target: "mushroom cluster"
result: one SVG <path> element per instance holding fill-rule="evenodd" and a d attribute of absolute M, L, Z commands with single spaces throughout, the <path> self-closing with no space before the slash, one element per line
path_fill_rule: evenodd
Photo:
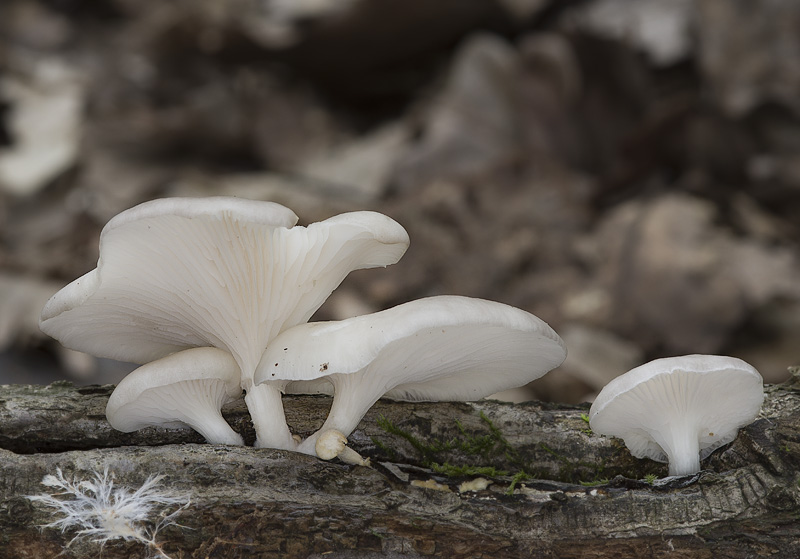
<path fill-rule="evenodd" d="M 410 241 L 404 228 L 385 215 L 363 211 L 342 214 L 306 227 L 296 226 L 297 215 L 279 204 L 224 197 L 198 199 L 172 198 L 147 202 L 118 214 L 102 228 L 98 266 L 54 295 L 41 312 L 40 328 L 67 347 L 99 356 L 143 364 L 121 381 L 108 401 L 107 418 L 114 428 L 128 432 L 152 425 L 193 428 L 212 443 L 242 445 L 242 438 L 223 419 L 220 408 L 243 395 L 256 431 L 256 446 L 292 450 L 359 463 L 362 459 L 345 447 L 346 439 L 369 408 L 382 396 L 406 400 L 472 400 L 527 383 L 558 366 L 566 356 L 565 344 L 547 324 L 527 312 L 500 303 L 462 297 L 433 297 L 407 303 L 381 312 L 337 322 L 307 323 L 311 316 L 352 270 L 387 266 L 400 260 Z M 322 429 L 300 443 L 286 424 L 281 397 L 284 392 L 334 393 L 333 405 Z"/>
<path fill-rule="evenodd" d="M 143 364 L 120 382 L 107 403 L 107 418 L 113 427 L 126 433 L 148 426 L 195 429 L 210 443 L 243 445 L 243 438 L 222 418 L 221 407 L 243 395 L 257 434 L 255 446 L 291 450 L 362 465 L 365 461 L 345 443 L 370 407 L 381 397 L 403 400 L 473 400 L 528 383 L 560 365 L 567 355 L 563 341 L 546 323 L 528 312 L 496 302 L 457 296 L 430 297 L 402 304 L 384 311 L 340 321 L 309 323 L 310 317 L 351 271 L 395 264 L 405 252 L 410 241 L 403 227 L 385 215 L 366 211 L 345 213 L 305 227 L 295 226 L 298 216 L 280 204 L 224 197 L 196 199 L 173 198 L 150 201 L 116 215 L 101 231 L 98 266 L 54 295 L 41 312 L 40 328 L 67 347 L 100 356 Z M 590 409 L 590 427 L 598 433 L 622 438 L 634 456 L 669 462 L 670 476 L 699 472 L 701 459 L 735 438 L 739 428 L 753 421 L 763 401 L 763 379 L 753 367 L 733 357 L 693 355 L 651 361 L 613 380 L 600 393 Z M 283 412 L 282 393 L 331 393 L 333 402 L 321 428 L 302 441 L 290 431 Z"/>

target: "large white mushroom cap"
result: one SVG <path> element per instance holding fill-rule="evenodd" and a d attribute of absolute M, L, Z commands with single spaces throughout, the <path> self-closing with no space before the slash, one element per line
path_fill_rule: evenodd
<path fill-rule="evenodd" d="M 290 447 L 293 443 L 283 418 L 279 392 L 268 395 L 269 387 L 253 390 L 252 375 L 264 348 L 281 330 L 307 321 L 351 270 L 389 265 L 401 258 L 409 243 L 407 232 L 389 217 L 373 212 L 350 212 L 304 227 L 293 227 L 298 217 L 290 210 L 278 204 L 225 197 L 200 198 L 171 198 L 147 202 L 117 215 L 102 229 L 98 267 L 62 289 L 44 307 L 40 323 L 41 329 L 70 348 L 120 360 L 145 363 L 191 347 L 215 347 L 228 351 L 240 367 L 242 387 L 257 430 L 259 446 Z M 269 436 L 268 424 L 282 423 L 279 435 Z"/>
<path fill-rule="evenodd" d="M 169 428 L 181 428 L 190 427 L 199 432 L 211 443 L 242 445 L 244 440 L 225 422 L 220 410 L 224 404 L 241 397 L 239 368 L 231 355 L 223 350 L 212 348 L 194 348 L 173 354 L 140 367 L 124 378 L 115 389 L 108 401 L 106 412 L 109 423 L 116 429 L 127 433 L 150 426 L 161 426 Z"/>
<path fill-rule="evenodd" d="M 687 475 L 700 471 L 700 461 L 716 449 L 732 441 L 737 435 L 739 428 L 752 422 L 759 412 L 763 401 L 763 379 L 756 369 L 740 359 L 725 356 L 705 355 L 688 355 L 655 360 L 640 366 L 616 378 L 606 385 L 594 401 L 590 411 L 590 426 L 594 432 L 622 438 L 633 456 L 669 463 L 669 475 Z"/>
<path fill-rule="evenodd" d="M 43 308 L 40 327 L 68 347 L 100 356 L 142 364 L 189 347 L 212 346 L 228 350 L 241 366 L 245 380 L 249 378 L 267 342 L 284 328 L 307 321 L 351 270 L 395 263 L 409 245 L 406 230 L 388 217 L 372 212 L 351 212 L 305 227 L 292 227 L 298 218 L 292 211 L 278 204 L 225 197 L 198 198 L 170 198 L 147 202 L 117 215 L 102 229 L 98 267 L 60 290 Z"/>
<path fill-rule="evenodd" d="M 380 312 L 336 322 L 307 323 L 285 331 L 272 342 L 263 355 L 255 376 L 256 383 L 278 379 L 301 382 L 318 381 L 323 377 L 333 385 L 334 398 L 329 416 L 319 433 L 332 429 L 348 436 L 369 408 L 382 396 L 405 400 L 476 400 L 502 390 L 523 385 L 543 375 L 560 364 L 567 357 L 564 343 L 546 323 L 532 314 L 501 303 L 455 296 L 440 296 L 417 300 Z M 300 450 L 311 452 L 317 435 L 313 435 L 301 445 Z"/>

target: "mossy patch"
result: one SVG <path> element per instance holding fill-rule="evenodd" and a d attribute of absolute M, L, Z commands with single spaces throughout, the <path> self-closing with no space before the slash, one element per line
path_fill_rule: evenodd
<path fill-rule="evenodd" d="M 448 463 L 440 464 L 434 462 L 430 463 L 431 469 L 436 473 L 450 477 L 460 477 L 479 476 L 496 477 L 509 475 L 508 471 L 496 469 L 494 466 L 481 466 L 463 465 L 455 466 Z"/>
<path fill-rule="evenodd" d="M 548 478 L 563 482 L 576 483 L 592 486 L 607 482 L 607 475 L 603 464 L 574 459 L 555 450 L 542 442 L 537 445 L 539 449 L 556 459 L 560 466 L 556 475 L 545 475 L 509 443 L 501 431 L 483 411 L 479 413 L 484 432 L 468 432 L 460 421 L 454 421 L 458 434 L 448 439 L 430 437 L 422 438 L 402 428 L 383 416 L 378 419 L 377 424 L 385 433 L 402 438 L 420 454 L 420 463 L 440 475 L 456 478 L 475 476 L 496 477 L 511 477 L 511 483 L 507 492 L 511 495 L 519 482 L 536 478 Z M 391 459 L 398 454 L 385 443 L 373 437 L 374 444 Z M 464 462 L 464 454 L 471 459 L 465 464 L 453 464 L 454 455 L 459 455 L 459 462 Z M 582 413 L 581 418 L 588 423 L 588 416 Z"/>
<path fill-rule="evenodd" d="M 590 418 L 588 414 L 582 413 L 581 412 L 580 417 L 587 425 L 587 426 L 590 425 Z M 581 429 L 582 430 L 580 431 L 589 436 L 593 436 L 593 430 L 589 427 L 588 427 Z"/>
<path fill-rule="evenodd" d="M 435 439 L 423 440 L 396 425 L 382 415 L 378 420 L 378 426 L 388 434 L 400 437 L 409 443 L 420 455 L 421 463 L 438 474 L 455 478 L 475 476 L 482 476 L 495 478 L 511 476 L 511 481 L 506 493 L 511 495 L 518 484 L 525 480 L 539 477 L 539 473 L 523 460 L 519 451 L 510 444 L 501 431 L 484 413 L 480 412 L 481 423 L 487 430 L 483 433 L 469 433 L 459 421 L 455 422 L 459 435 L 447 440 Z M 459 452 L 476 459 L 474 463 L 459 465 L 454 465 L 448 461 L 447 455 L 454 452 Z M 383 442 L 373 438 L 374 444 L 390 457 L 397 456 L 395 452 Z M 501 469 L 492 464 L 497 461 L 498 456 L 504 456 L 504 464 L 510 464 L 514 467 L 510 469 Z"/>

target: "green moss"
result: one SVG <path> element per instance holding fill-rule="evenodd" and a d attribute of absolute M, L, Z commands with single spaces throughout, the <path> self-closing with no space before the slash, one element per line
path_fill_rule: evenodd
<path fill-rule="evenodd" d="M 648 474 L 644 476 L 644 481 L 649 484 L 652 485 L 658 478 L 659 477 L 654 474 Z"/>
<path fill-rule="evenodd" d="M 433 461 L 439 453 L 445 452 L 454 448 L 450 442 L 435 441 L 428 443 L 421 441 L 411 434 L 395 425 L 384 416 L 380 416 L 377 421 L 379 427 L 387 433 L 404 439 L 416 450 L 422 455 L 422 460 L 426 465 Z M 385 445 L 381 445 L 385 449 Z"/>
<path fill-rule="evenodd" d="M 480 417 L 490 432 L 481 435 L 469 433 L 459 421 L 455 422 L 461 436 L 447 441 L 439 440 L 423 441 L 389 421 L 386 417 L 382 416 L 377 419 L 378 426 L 387 433 L 404 439 L 421 455 L 423 463 L 428 466 L 432 463 L 440 463 L 440 455 L 451 451 L 458 450 L 468 455 L 490 460 L 499 454 L 503 454 L 513 462 L 519 461 L 519 453 L 509 444 L 500 431 L 482 411 Z M 373 438 L 373 442 L 380 448 L 390 454 L 396 454 L 384 444 Z"/>
<path fill-rule="evenodd" d="M 489 432 L 483 434 L 469 433 L 459 421 L 455 422 L 460 435 L 448 441 L 439 440 L 423 441 L 393 423 L 384 416 L 379 417 L 378 426 L 388 434 L 400 437 L 406 441 L 420 454 L 422 464 L 439 474 L 451 477 L 466 477 L 475 476 L 498 477 L 510 475 L 508 471 L 499 469 L 490 462 L 499 455 L 503 455 L 513 464 L 519 468 L 512 478 L 511 493 L 515 484 L 522 479 L 529 479 L 530 473 L 525 470 L 518 452 L 505 438 L 502 433 L 482 411 L 479 416 Z M 460 451 L 468 456 L 481 459 L 475 463 L 455 466 L 444 459 L 447 452 Z M 384 444 L 373 438 L 373 443 L 390 456 L 397 456 L 395 452 Z"/>
<path fill-rule="evenodd" d="M 389 457 L 390 460 L 395 461 L 397 460 L 397 454 L 395 450 L 389 447 L 379 440 L 374 437 L 371 437 L 372 442 L 385 454 Z"/>
<path fill-rule="evenodd" d="M 519 471 L 513 476 L 510 484 L 506 492 L 507 495 L 513 495 L 515 489 L 517 484 L 521 482 L 530 479 L 532 477 L 523 471 Z"/>
<path fill-rule="evenodd" d="M 378 420 L 378 426 L 388 434 L 399 437 L 408 442 L 420 455 L 420 462 L 438 474 L 450 477 L 461 477 L 478 476 L 495 477 L 511 475 L 512 477 L 507 493 L 512 495 L 515 488 L 521 481 L 541 476 L 541 472 L 535 469 L 521 457 L 520 452 L 510 444 L 501 431 L 482 411 L 479 418 L 485 427 L 485 432 L 468 432 L 460 422 L 454 422 L 458 430 L 458 435 L 448 440 L 433 439 L 429 440 L 422 440 L 396 425 L 382 415 Z M 573 483 L 577 477 L 588 472 L 593 475 L 592 481 L 580 482 L 586 485 L 596 485 L 609 482 L 603 475 L 605 469 L 603 465 L 572 459 L 555 451 L 544 443 L 540 443 L 538 448 L 554 457 L 561 465 L 556 479 Z M 454 466 L 447 455 L 455 451 L 474 459 L 469 464 Z M 374 443 L 386 454 L 393 458 L 398 454 L 380 441 L 373 439 Z M 503 464 L 512 466 L 508 471 L 499 469 L 495 466 L 500 456 L 504 457 Z M 588 416 L 582 414 L 583 421 L 588 421 Z"/>
<path fill-rule="evenodd" d="M 588 414 L 582 413 L 581 412 L 580 417 L 588 426 L 590 423 L 590 418 Z M 581 429 L 582 432 L 589 436 L 593 435 L 593 431 L 590 427 L 586 427 L 588 428 Z"/>
<path fill-rule="evenodd" d="M 493 466 L 468 466 L 470 465 L 455 466 L 448 463 L 440 464 L 433 462 L 428 466 L 436 473 L 450 477 L 460 477 L 477 476 L 496 477 L 510 475 L 507 471 L 497 469 Z"/>

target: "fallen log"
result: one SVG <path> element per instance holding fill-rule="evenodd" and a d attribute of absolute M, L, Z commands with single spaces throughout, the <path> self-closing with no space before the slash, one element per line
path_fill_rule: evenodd
<path fill-rule="evenodd" d="M 591 557 L 748 557 L 756 555 L 800 557 L 800 382 L 768 387 L 762 414 L 731 443 L 703 461 L 703 471 L 693 476 L 666 479 L 666 465 L 632 458 L 621 442 L 592 433 L 585 418 L 589 407 L 533 403 L 513 405 L 489 400 L 471 403 L 416 403 L 378 402 L 350 437 L 352 448 L 371 459 L 374 467 L 352 466 L 285 451 L 205 444 L 194 431 L 151 428 L 128 434 L 112 430 L 103 414 L 112 386 L 74 387 L 64 382 L 43 386 L 3 386 L 0 394 L 0 558 L 97 556 L 100 547 L 90 536 L 74 539 L 78 531 L 39 527 L 58 519 L 58 511 L 26 496 L 55 493 L 42 479 L 61 470 L 66 480 L 90 480 L 107 469 L 116 487 L 134 491 L 153 475 L 164 475 L 158 486 L 190 503 L 154 536 L 164 553 L 172 558 L 291 557 Z M 285 398 L 286 417 L 295 434 L 306 435 L 320 426 L 330 404 L 326 397 L 294 396 Z M 103 544 L 103 558 L 153 556 L 141 542 L 116 539 Z M 251 444 L 255 436 L 244 405 L 238 403 L 223 410 L 227 420 Z M 179 508 L 164 506 L 164 516 Z M 154 525 L 159 518 L 151 518 L 141 525 Z"/>

